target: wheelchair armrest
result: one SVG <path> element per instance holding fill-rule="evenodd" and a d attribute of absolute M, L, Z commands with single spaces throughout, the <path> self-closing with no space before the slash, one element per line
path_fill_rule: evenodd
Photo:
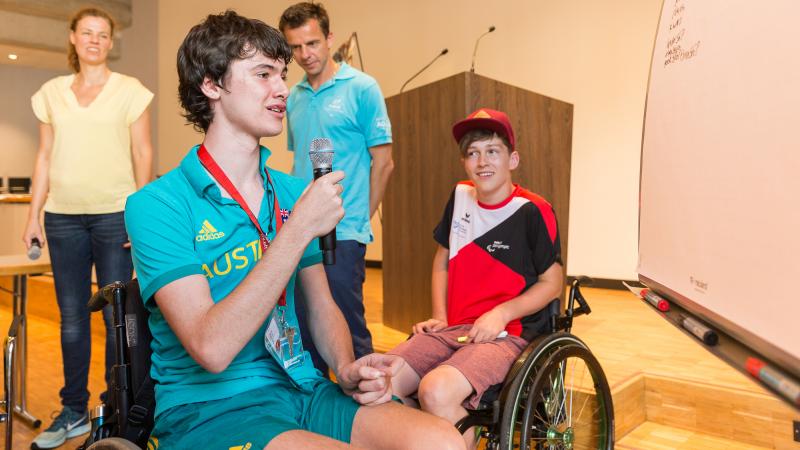
<path fill-rule="evenodd" d="M 92 312 L 100 311 L 108 304 L 113 304 L 113 294 L 115 290 L 124 290 L 126 287 L 124 283 L 120 281 L 116 281 L 98 290 L 90 299 L 87 304 L 88 309 Z"/>

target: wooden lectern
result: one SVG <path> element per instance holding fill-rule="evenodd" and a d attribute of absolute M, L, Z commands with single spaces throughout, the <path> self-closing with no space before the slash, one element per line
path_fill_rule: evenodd
<path fill-rule="evenodd" d="M 453 124 L 481 106 L 504 111 L 510 116 L 522 162 L 513 175 L 514 181 L 547 199 L 554 207 L 559 223 L 563 259 L 566 269 L 573 108 L 570 104 L 472 73 L 464 72 L 386 99 L 393 130 L 393 154 L 395 169 L 383 201 L 383 323 L 391 328 L 410 332 L 413 324 L 431 317 L 431 264 L 436 245 L 431 233 L 440 220 L 446 202 L 456 182 L 467 178 L 451 130 Z"/>

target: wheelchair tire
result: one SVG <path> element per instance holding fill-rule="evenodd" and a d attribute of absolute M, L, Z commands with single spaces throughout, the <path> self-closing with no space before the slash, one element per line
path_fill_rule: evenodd
<path fill-rule="evenodd" d="M 500 430 L 499 449 L 594 449 L 609 450 L 614 448 L 614 426 L 613 405 L 609 387 L 601 367 L 588 348 L 579 338 L 567 333 L 556 333 L 543 339 L 529 356 L 510 386 L 504 399 Z"/>
<path fill-rule="evenodd" d="M 103 439 L 94 443 L 86 449 L 88 450 L 141 450 L 139 447 L 130 441 L 121 438 L 113 437 L 109 438 Z"/>

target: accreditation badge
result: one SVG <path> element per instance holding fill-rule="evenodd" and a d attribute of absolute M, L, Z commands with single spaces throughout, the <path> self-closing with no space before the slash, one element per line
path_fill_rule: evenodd
<path fill-rule="evenodd" d="M 264 337 L 264 342 L 265 346 L 270 353 L 287 371 L 304 363 L 304 355 L 301 337 L 299 332 L 296 328 L 289 325 L 285 319 L 285 306 L 277 306 L 270 315 L 269 322 Z"/>

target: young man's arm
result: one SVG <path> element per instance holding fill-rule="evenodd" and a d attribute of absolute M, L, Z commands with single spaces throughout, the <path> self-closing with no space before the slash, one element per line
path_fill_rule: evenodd
<path fill-rule="evenodd" d="M 368 148 L 372 158 L 372 164 L 370 172 L 370 197 L 369 199 L 370 217 L 373 216 L 383 198 L 388 181 L 394 168 L 394 163 L 392 157 L 392 144 L 385 144 Z"/>
<path fill-rule="evenodd" d="M 311 336 L 322 357 L 334 371 L 338 380 L 341 368 L 355 360 L 349 329 L 340 310 L 333 300 L 329 287 L 324 269 L 319 263 L 298 271 L 298 280 L 303 291 L 308 313 L 308 320 Z"/>
<path fill-rule="evenodd" d="M 130 127 L 131 133 L 131 151 L 135 181 L 137 189 L 140 189 L 152 180 L 153 162 L 153 152 L 151 136 L 149 108 L 146 108 L 137 120 L 132 123 Z"/>
<path fill-rule="evenodd" d="M 368 85 L 363 87 L 358 94 L 358 110 L 356 114 L 356 120 L 364 138 L 372 159 L 370 175 L 369 212 L 371 219 L 382 200 L 386 187 L 394 166 L 392 157 L 391 128 L 384 97 L 378 84 L 374 81 Z"/>
<path fill-rule="evenodd" d="M 559 296 L 563 288 L 563 270 L 561 264 L 557 262 L 551 265 L 546 271 L 539 276 L 537 281 L 520 295 L 515 298 L 501 304 L 479 317 L 468 334 L 472 342 L 477 343 L 491 341 L 495 339 L 511 320 L 532 314 L 542 309 L 554 299 Z"/>
<path fill-rule="evenodd" d="M 210 372 L 217 373 L 223 371 L 260 328 L 275 305 L 279 296 L 287 284 L 305 249 L 313 238 L 326 233 L 335 226 L 344 214 L 340 196 L 341 186 L 337 184 L 343 177 L 343 172 L 334 172 L 314 182 L 297 202 L 290 221 L 283 227 L 252 271 L 228 296 L 216 303 L 212 299 L 207 281 L 203 275 L 190 275 L 171 282 L 160 288 L 155 294 L 155 299 L 169 325 L 187 351 L 197 363 Z"/>
<path fill-rule="evenodd" d="M 432 318 L 414 325 L 413 332 L 415 334 L 438 331 L 447 327 L 447 295 L 448 273 L 449 250 L 441 245 L 438 245 L 433 259 L 432 276 Z"/>
<path fill-rule="evenodd" d="M 402 364 L 402 359 L 389 355 L 371 354 L 354 361 L 354 355 L 351 336 L 346 321 L 331 295 L 324 269 L 320 263 L 301 270 L 298 274 L 307 304 L 308 321 L 312 338 L 322 357 L 334 371 L 341 389 L 360 403 L 366 405 L 374 405 L 389 401 L 392 395 L 391 386 L 386 380 L 396 374 Z"/>

